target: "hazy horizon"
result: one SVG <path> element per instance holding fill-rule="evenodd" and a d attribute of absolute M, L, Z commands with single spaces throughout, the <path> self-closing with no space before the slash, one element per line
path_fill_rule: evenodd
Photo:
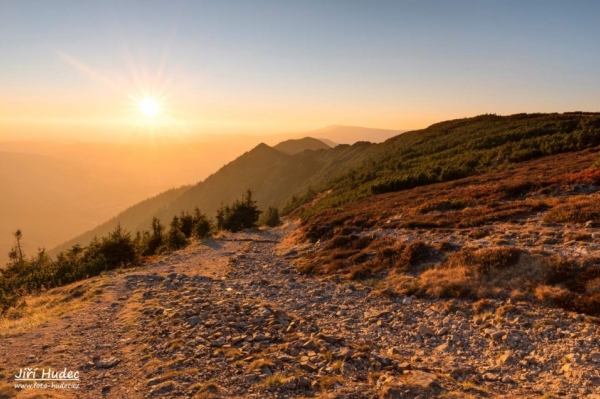
<path fill-rule="evenodd" d="M 0 70 L 0 140 L 150 141 L 161 138 L 184 141 L 196 136 L 220 134 L 271 134 L 309 131 L 332 124 L 403 130 L 421 129 L 435 122 L 487 113 L 556 112 L 599 109 L 597 66 L 600 55 L 595 42 L 599 28 L 595 17 L 600 6 L 592 2 L 535 1 L 531 2 L 397 2 L 381 1 L 375 5 L 360 1 L 318 3 L 258 1 L 250 3 L 229 2 L 142 1 L 121 2 L 23 1 L 0 3 L 0 37 L 11 38 L 0 42 L 3 60 Z M 151 119 L 142 113 L 157 112 Z M 149 100 L 145 112 L 139 107 Z"/>

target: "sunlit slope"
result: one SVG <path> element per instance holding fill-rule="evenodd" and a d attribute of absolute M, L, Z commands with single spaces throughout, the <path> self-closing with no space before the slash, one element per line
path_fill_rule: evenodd
<path fill-rule="evenodd" d="M 361 143 L 352 146 L 342 145 L 330 150 L 304 151 L 295 155 L 288 155 L 265 144 L 261 144 L 237 158 L 203 181 L 191 187 L 169 192 L 134 206 L 121 214 L 98 227 L 60 246 L 60 250 L 77 243 L 85 245 L 95 236 L 101 236 L 119 224 L 131 231 L 149 227 L 153 217 L 159 217 L 166 225 L 169 219 L 183 211 L 190 211 L 197 206 L 212 217 L 221 203 L 229 203 L 239 198 L 244 191 L 249 188 L 255 192 L 255 197 L 261 210 L 271 206 L 283 207 L 294 193 L 306 191 L 310 187 L 322 186 L 330 178 L 341 173 L 348 163 L 358 158 L 365 148 L 373 144 Z"/>
<path fill-rule="evenodd" d="M 229 203 L 236 199 L 248 188 L 252 189 L 261 209 L 271 206 L 283 207 L 295 196 L 308 200 L 314 197 L 303 195 L 310 191 L 328 193 L 308 212 L 314 212 L 327 207 L 337 206 L 375 194 L 452 180 L 491 171 L 510 168 L 512 164 L 549 155 L 579 150 L 600 145 L 600 115 L 589 113 L 569 113 L 565 114 L 521 114 L 509 116 L 484 115 L 472 118 L 442 122 L 423 130 L 404 133 L 379 144 L 360 142 L 353 145 L 341 145 L 334 148 L 300 152 L 294 155 L 289 155 L 263 144 L 237 158 L 203 181 L 184 191 L 167 205 L 148 213 L 144 222 L 139 216 L 133 219 L 124 216 L 114 219 L 113 225 L 120 221 L 124 227 L 133 230 L 148 226 L 155 215 L 165 221 L 185 210 L 191 210 L 197 206 L 212 217 L 221 203 Z M 85 239 L 79 238 L 71 242 L 87 243 Z M 295 201 L 298 206 L 303 201 Z"/>

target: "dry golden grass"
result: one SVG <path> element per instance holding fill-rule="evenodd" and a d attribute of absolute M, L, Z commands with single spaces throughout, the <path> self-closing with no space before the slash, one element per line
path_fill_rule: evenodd
<path fill-rule="evenodd" d="M 286 381 L 286 376 L 282 373 L 278 372 L 270 376 L 265 379 L 264 383 L 266 386 L 275 387 L 283 385 Z"/>
<path fill-rule="evenodd" d="M 318 383 L 319 381 L 319 386 L 324 389 L 328 389 L 333 388 L 336 383 L 341 384 L 342 384 L 344 380 L 342 377 L 338 376 L 323 376 L 319 378 Z"/>
<path fill-rule="evenodd" d="M 223 396 L 221 394 L 223 390 L 217 383 L 213 382 L 208 382 L 204 383 L 199 383 L 192 387 L 192 391 L 195 392 L 194 399 L 219 399 Z"/>
<path fill-rule="evenodd" d="M 269 367 L 269 368 L 273 367 L 273 362 L 267 359 L 257 359 L 250 363 L 248 367 L 248 370 L 252 371 L 253 370 L 259 370 L 264 367 Z"/>
<path fill-rule="evenodd" d="M 534 293 L 535 296 L 539 301 L 547 303 L 555 303 L 560 300 L 569 294 L 568 290 L 564 288 L 559 286 L 540 285 L 535 288 Z"/>
<path fill-rule="evenodd" d="M 106 280 L 103 276 L 91 279 L 62 287 L 53 289 L 40 294 L 25 297 L 21 303 L 16 307 L 9 310 L 0 320 L 0 337 L 7 337 L 21 333 L 33 329 L 46 322 L 52 320 L 68 315 L 88 305 L 93 300 L 98 299 L 105 293 L 103 288 L 106 284 Z"/>
<path fill-rule="evenodd" d="M 600 223 L 600 197 L 596 195 L 592 195 L 588 196 L 584 195 L 580 195 L 568 199 L 562 204 L 555 207 L 548 212 L 544 220 L 549 223 L 585 223 L 590 221 L 596 224 Z"/>

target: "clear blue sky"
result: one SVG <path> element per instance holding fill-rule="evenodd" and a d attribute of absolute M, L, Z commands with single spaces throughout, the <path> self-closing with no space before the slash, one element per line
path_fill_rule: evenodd
<path fill-rule="evenodd" d="M 542 111 L 600 110 L 600 2 L 594 1 L 208 1 L 54 1 L 0 0 L 0 139 L 10 131 L 35 136 L 34 132 L 72 130 L 87 126 L 90 132 L 103 133 L 96 125 L 104 123 L 113 135 L 127 115 L 130 97 L 147 92 L 160 97 L 174 127 L 209 132 L 269 132 L 311 129 L 330 124 L 366 125 L 383 128 L 406 129 L 423 127 L 436 121 L 490 112 L 503 114 Z"/>

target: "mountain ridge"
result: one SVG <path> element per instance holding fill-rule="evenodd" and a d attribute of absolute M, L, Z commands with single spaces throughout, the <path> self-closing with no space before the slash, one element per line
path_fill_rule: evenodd
<path fill-rule="evenodd" d="M 302 217 L 307 218 L 321 209 L 335 207 L 375 194 L 401 190 L 443 181 L 454 180 L 503 167 L 526 160 L 563 152 L 577 151 L 600 144 L 600 116 L 593 114 L 567 114 L 519 114 L 507 116 L 487 115 L 441 122 L 424 129 L 400 134 L 378 144 L 362 142 L 288 155 L 263 143 L 232 161 L 203 181 L 185 190 L 167 206 L 157 209 L 144 220 L 122 221 L 124 227 L 134 229 L 141 225 L 149 226 L 151 218 L 156 216 L 166 221 L 182 211 L 191 211 L 196 205 L 211 217 L 221 203 L 229 203 L 238 198 L 248 188 L 253 190 L 260 210 L 272 206 L 281 208 L 288 204 L 290 210 L 313 198 L 316 193 L 328 190 L 331 194 L 322 198 Z M 59 247 L 63 249 L 77 240 L 73 239 Z"/>

